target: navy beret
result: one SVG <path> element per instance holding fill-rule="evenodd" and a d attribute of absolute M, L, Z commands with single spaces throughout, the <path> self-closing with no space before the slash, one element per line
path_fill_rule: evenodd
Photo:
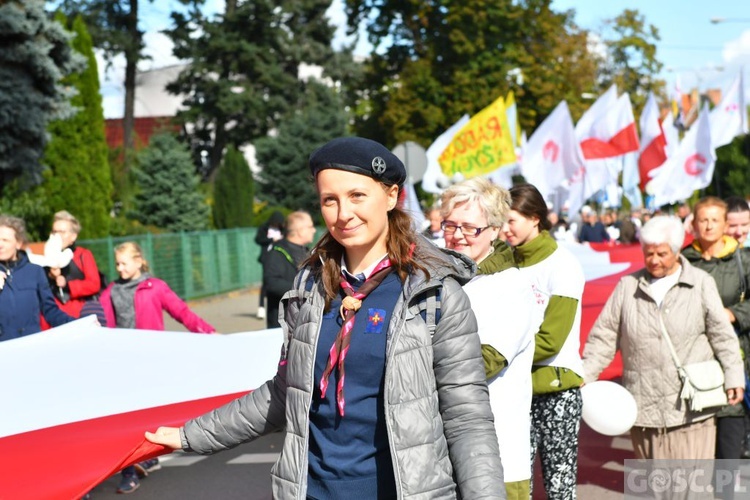
<path fill-rule="evenodd" d="M 309 159 L 309 166 L 312 174 L 315 178 L 321 170 L 333 168 L 368 176 L 390 185 L 395 184 L 402 186 L 406 178 L 406 170 L 402 161 L 381 144 L 369 139 L 358 137 L 342 137 L 330 141 L 312 153 Z"/>

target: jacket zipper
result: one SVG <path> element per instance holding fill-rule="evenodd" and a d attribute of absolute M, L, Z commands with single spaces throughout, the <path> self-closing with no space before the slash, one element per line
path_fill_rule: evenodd
<path fill-rule="evenodd" d="M 310 307 L 318 311 L 320 319 L 317 324 L 315 339 L 312 349 L 313 355 L 309 377 L 312 382 L 309 400 L 307 404 L 305 417 L 307 424 L 302 460 L 302 466 L 300 472 L 302 476 L 299 481 L 300 486 L 297 497 L 300 500 L 305 500 L 307 497 L 307 486 L 309 454 L 310 418 L 310 410 L 316 383 L 315 378 L 315 367 L 317 356 L 317 349 L 319 341 L 319 336 L 322 325 L 323 310 L 319 307 L 317 303 L 311 303 Z M 317 295 L 311 295 L 311 302 L 317 302 Z"/>
<path fill-rule="evenodd" d="M 388 339 L 386 354 L 385 369 L 384 392 L 386 389 L 390 378 L 391 354 L 392 348 L 398 336 L 405 326 L 407 315 L 411 306 L 410 302 L 413 298 L 422 294 L 433 288 L 437 288 L 438 284 L 424 287 L 411 294 L 411 297 L 407 299 L 406 295 L 402 290 L 403 300 L 403 304 L 399 321 L 398 328 L 394 330 L 393 337 Z M 403 493 L 398 464 L 398 460 L 393 439 L 393 433 L 389 410 L 390 405 L 386 394 L 384 394 L 384 414 L 389 444 L 389 450 L 391 455 L 394 478 L 397 490 L 397 498 L 403 498 Z"/>
<path fill-rule="evenodd" d="M 391 347 L 397 338 L 405 324 L 405 313 L 409 307 L 402 307 L 402 313 L 399 319 L 398 328 L 394 330 L 393 337 L 388 339 L 385 362 L 384 399 L 384 415 L 388 439 L 394 477 L 394 481 L 397 489 L 397 498 L 403 497 L 397 456 L 393 439 L 393 433 L 389 409 L 390 407 L 387 395 L 387 389 L 391 371 Z M 406 305 L 406 298 L 404 297 L 403 305 Z"/>

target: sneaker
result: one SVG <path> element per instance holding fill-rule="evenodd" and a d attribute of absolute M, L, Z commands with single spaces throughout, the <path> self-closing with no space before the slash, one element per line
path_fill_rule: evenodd
<path fill-rule="evenodd" d="M 116 492 L 119 494 L 128 494 L 133 492 L 139 488 L 140 484 L 139 480 L 137 476 L 122 476 L 120 484 Z"/>
<path fill-rule="evenodd" d="M 259 307 L 256 314 L 256 318 L 260 320 L 262 320 L 266 318 L 266 312 L 265 307 L 261 307 L 263 306 Z"/>
<path fill-rule="evenodd" d="M 143 478 L 148 476 L 150 472 L 152 472 L 161 469 L 161 465 L 158 458 L 153 458 L 155 459 L 146 460 L 133 465 L 139 478 Z"/>

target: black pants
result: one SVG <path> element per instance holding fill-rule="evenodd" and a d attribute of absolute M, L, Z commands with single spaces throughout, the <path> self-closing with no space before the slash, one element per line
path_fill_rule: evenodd
<path fill-rule="evenodd" d="M 741 457 L 743 439 L 745 435 L 745 426 L 744 417 L 739 416 L 737 417 L 722 417 L 716 419 L 717 425 L 716 459 L 740 459 Z"/>
<path fill-rule="evenodd" d="M 281 297 L 276 296 L 269 294 L 267 295 L 266 320 L 267 328 L 276 328 L 281 327 L 278 320 L 279 308 Z"/>

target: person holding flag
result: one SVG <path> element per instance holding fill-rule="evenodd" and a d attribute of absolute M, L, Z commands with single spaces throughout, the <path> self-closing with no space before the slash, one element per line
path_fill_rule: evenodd
<path fill-rule="evenodd" d="M 466 257 L 439 249 L 414 232 L 410 216 L 398 206 L 399 191 L 403 188 L 407 173 L 402 162 L 380 143 L 357 137 L 333 139 L 312 154 L 309 161 L 327 231 L 295 279 L 295 287 L 282 298 L 282 329 L 286 338 L 276 375 L 260 388 L 216 410 L 187 422 L 182 428 L 162 427 L 145 437 L 154 443 L 204 454 L 224 450 L 272 432 L 287 430 L 282 452 L 271 473 L 274 499 L 314 498 L 470 498 L 505 499 L 502 468 L 486 384 L 476 320 L 462 285 L 472 277 L 476 266 Z"/>

